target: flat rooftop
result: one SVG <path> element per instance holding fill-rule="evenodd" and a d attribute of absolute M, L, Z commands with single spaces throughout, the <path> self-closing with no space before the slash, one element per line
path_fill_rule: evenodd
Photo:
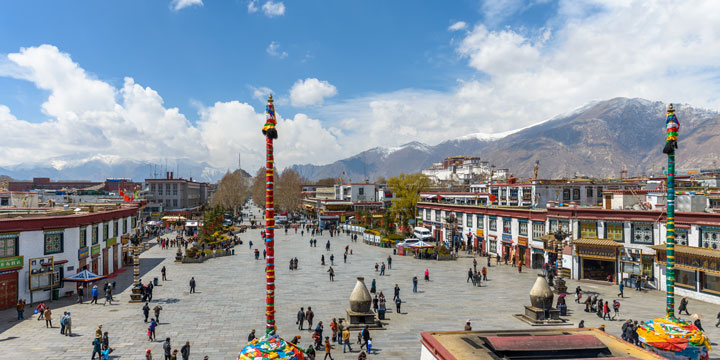
<path fill-rule="evenodd" d="M 439 360 L 468 359 L 508 360 L 517 359 L 652 359 L 662 360 L 660 356 L 628 343 L 599 329 L 587 328 L 580 329 L 576 328 L 560 329 L 548 329 L 516 330 L 502 331 L 476 331 L 422 332 L 423 355 L 427 354 Z"/>

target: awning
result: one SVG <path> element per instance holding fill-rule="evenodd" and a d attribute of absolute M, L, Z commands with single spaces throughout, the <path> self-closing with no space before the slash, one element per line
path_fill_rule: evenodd
<path fill-rule="evenodd" d="M 84 270 L 69 277 L 61 279 L 64 281 L 77 282 L 82 282 L 84 283 L 97 281 L 108 277 L 105 275 L 102 276 L 95 274 L 88 270 Z"/>
<path fill-rule="evenodd" d="M 421 240 L 421 241 L 418 242 L 413 244 L 408 244 L 407 247 L 415 249 L 422 249 L 429 248 L 433 248 L 436 246 L 427 243 Z"/>
<path fill-rule="evenodd" d="M 623 247 L 623 243 L 620 243 L 613 240 L 608 239 L 588 238 L 581 238 L 572 241 L 573 245 L 586 246 L 590 246 L 597 247 L 595 246 L 606 247 L 611 247 L 618 248 Z"/>
<path fill-rule="evenodd" d="M 675 267 L 678 268 L 693 271 L 700 271 L 712 273 L 716 275 L 720 275 L 720 250 L 716 250 L 703 248 L 679 245 L 675 245 Z M 666 244 L 652 245 L 648 247 L 655 250 L 657 263 L 666 264 Z"/>
<path fill-rule="evenodd" d="M 679 245 L 676 244 L 674 247 L 676 253 L 680 253 L 699 256 L 702 257 L 716 258 L 720 258 L 720 250 L 716 250 L 712 249 Z M 656 251 L 666 252 L 666 245 L 664 242 L 663 244 L 653 245 L 648 247 Z"/>

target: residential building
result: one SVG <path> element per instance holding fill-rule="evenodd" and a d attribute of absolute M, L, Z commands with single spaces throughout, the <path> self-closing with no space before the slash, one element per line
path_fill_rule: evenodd
<path fill-rule="evenodd" d="M 22 213 L 16 211 L 0 212 L 0 285 L 0 309 L 13 307 L 19 299 L 25 299 L 28 303 L 49 300 L 54 290 L 62 297 L 76 291 L 76 283 L 65 282 L 61 279 L 86 269 L 100 275 L 107 275 L 117 271 L 125 264 L 129 264 L 128 245 L 130 236 L 138 232 L 138 214 L 141 203 L 129 204 L 80 204 L 78 208 L 64 211 L 56 210 L 35 211 Z"/>
<path fill-rule="evenodd" d="M 165 178 L 161 179 L 145 179 L 146 197 L 149 207 L 153 209 L 161 209 L 165 215 L 187 215 L 200 209 L 203 205 L 207 204 L 208 199 L 208 184 L 203 182 L 197 182 L 192 179 L 174 178 L 173 172 L 167 172 Z"/>
<path fill-rule="evenodd" d="M 436 183 L 443 182 L 459 182 L 468 184 L 479 179 L 489 179 L 492 174 L 493 179 L 498 180 L 504 179 L 508 176 L 509 170 L 500 168 L 496 169 L 486 161 L 478 157 L 456 156 L 444 158 L 444 161 L 434 163 L 429 167 L 421 172 Z"/>

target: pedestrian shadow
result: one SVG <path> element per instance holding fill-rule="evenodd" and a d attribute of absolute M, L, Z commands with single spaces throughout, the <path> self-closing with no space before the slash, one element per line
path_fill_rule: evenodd
<path fill-rule="evenodd" d="M 16 336 L 9 336 L 9 337 L 2 339 L 0 339 L 0 342 L 5 341 L 13 340 L 19 338 Z"/>
<path fill-rule="evenodd" d="M 166 298 L 168 299 L 163 299 L 155 301 L 155 303 L 166 304 L 174 304 L 180 302 L 181 300 L 177 298 Z"/>

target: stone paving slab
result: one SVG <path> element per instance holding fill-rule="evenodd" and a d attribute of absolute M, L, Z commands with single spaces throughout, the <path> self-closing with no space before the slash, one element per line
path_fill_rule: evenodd
<path fill-rule="evenodd" d="M 325 334 L 330 334 L 329 323 L 333 317 L 344 317 L 349 295 L 355 285 L 357 276 L 365 276 L 367 286 L 375 277 L 378 287 L 391 301 L 395 282 L 401 287 L 402 314 L 395 314 L 393 305 L 387 315 L 386 330 L 371 332 L 377 352 L 369 357 L 379 359 L 418 359 L 420 354 L 420 332 L 435 330 L 462 330 L 466 320 L 471 319 L 474 330 L 513 329 L 533 328 L 511 316 L 523 312 L 523 305 L 529 303 L 528 293 L 538 271 L 533 269 L 520 274 L 509 265 L 489 268 L 489 281 L 479 288 L 465 282 L 466 272 L 473 262 L 471 258 L 440 262 L 393 256 L 393 263 L 386 276 L 379 276 L 374 270 L 375 262 L 386 261 L 392 250 L 351 242 L 347 236 L 318 236 L 318 248 L 309 248 L 309 235 L 277 233 L 277 321 L 280 334 L 287 339 L 301 334 L 301 345 L 308 347 L 311 332 L 296 330 L 295 317 L 299 307 L 313 306 L 316 323 L 321 320 L 325 325 Z M 141 255 L 141 264 L 152 264 L 143 277 L 145 281 L 160 275 L 160 268 L 165 264 L 169 280 L 155 288 L 152 307 L 160 303 L 163 308 L 155 342 L 148 342 L 140 304 L 129 304 L 129 288 L 117 294 L 118 304 L 110 306 L 63 303 L 53 311 L 57 327 L 62 311 L 72 311 L 75 336 L 69 338 L 59 334 L 59 328 L 46 329 L 43 322 L 32 320 L 15 322 L 15 310 L 0 311 L 0 319 L 9 324 L 0 335 L 0 359 L 72 359 L 90 356 L 93 331 L 100 322 L 109 333 L 114 359 L 144 359 L 145 349 L 150 348 L 157 359 L 162 355 L 162 339 L 170 337 L 174 348 L 180 348 L 185 341 L 191 341 L 191 359 L 201 359 L 206 354 L 211 359 L 234 359 L 245 344 L 250 329 L 255 328 L 260 334 L 264 326 L 264 261 L 255 261 L 246 240 L 262 245 L 258 229 L 241 234 L 245 244 L 235 248 L 236 255 L 212 259 L 200 264 L 179 264 L 174 262 L 174 249 L 163 250 L 156 246 Z M 629 318 L 645 320 L 662 315 L 664 311 L 664 293 L 654 291 L 638 293 L 628 289 L 626 298 L 621 300 L 621 319 Z M 570 325 L 575 326 L 582 318 L 589 328 L 605 323 L 609 333 L 620 335 L 621 321 L 603 321 L 594 315 L 583 312 L 583 306 L 569 300 Z M 691 299 L 689 309 L 705 316 L 704 325 L 712 341 L 720 338 L 720 329 L 713 327 L 718 307 Z M 573 290 L 578 284 L 587 291 L 598 291 L 604 299 L 613 300 L 618 287 L 584 283 L 568 280 L 568 287 Z M 334 283 L 328 280 L 327 267 L 319 263 L 323 253 L 327 263 L 334 252 L 336 260 Z M 332 355 L 337 359 L 357 359 L 357 351 L 344 355 L 338 345 Z M 290 271 L 287 264 L 290 257 L 299 257 L 299 271 Z M 344 245 L 350 245 L 353 251 L 346 264 L 341 261 Z M 188 281 L 193 275 L 197 282 L 197 293 L 189 294 Z M 413 275 L 419 278 L 419 293 L 411 294 Z M 430 270 L 431 282 L 422 281 L 425 268 Z M 325 251 L 324 244 L 330 238 L 332 251 Z M 354 351 L 357 333 L 351 333 Z M 479 265 L 485 265 L 485 259 L 479 259 Z"/>

